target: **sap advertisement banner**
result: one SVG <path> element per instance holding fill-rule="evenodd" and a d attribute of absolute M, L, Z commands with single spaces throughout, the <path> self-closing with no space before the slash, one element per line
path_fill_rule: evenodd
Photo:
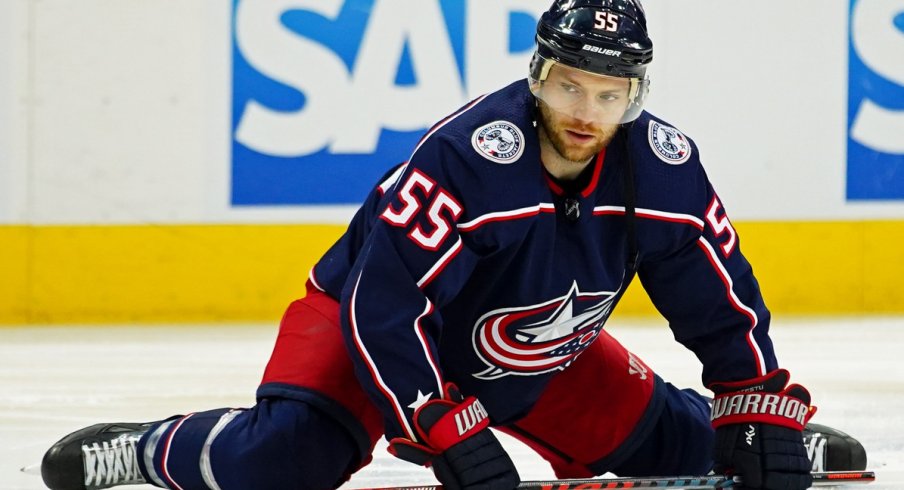
<path fill-rule="evenodd" d="M 849 64 L 847 181 L 847 199 L 852 200 L 904 200 L 904 0 L 851 0 Z"/>
<path fill-rule="evenodd" d="M 303 291 L 307 270 L 342 232 L 371 185 L 387 167 L 405 159 L 426 127 L 474 97 L 527 75 L 536 21 L 552 0 L 189 0 L 43 1 L 0 0 L 0 297 L 0 322 L 202 321 L 272 318 Z M 647 108 L 695 140 L 704 165 L 742 239 L 772 311 L 800 313 L 901 313 L 904 303 L 904 159 L 904 0 L 805 0 L 762 2 L 711 0 L 643 0 L 656 49 Z M 653 313 L 640 296 L 631 307 L 630 292 L 623 309 Z"/>
<path fill-rule="evenodd" d="M 539 13 L 547 6 L 548 0 L 509 0 L 488 2 L 479 0 L 295 0 L 233 1 L 232 186 L 232 205 L 303 205 L 359 203 L 379 176 L 393 165 L 404 160 L 429 125 L 479 95 L 510 81 L 509 73 L 526 72 L 533 45 L 533 33 Z"/>
<path fill-rule="evenodd" d="M 110 9 L 107 2 L 0 2 L 0 148 L 0 224 L 263 223 L 346 224 L 370 186 L 387 167 L 407 158 L 419 135 L 436 120 L 472 98 L 527 74 L 536 20 L 550 0 L 196 0 L 161 2 L 123 0 Z M 759 10 L 750 2 L 645 0 L 656 51 L 648 110 L 676 125 L 699 143 L 707 170 L 735 221 L 902 219 L 904 212 L 901 135 L 904 88 L 904 0 L 797 0 L 783 3 L 782 14 L 770 19 L 768 36 L 751 19 Z"/>

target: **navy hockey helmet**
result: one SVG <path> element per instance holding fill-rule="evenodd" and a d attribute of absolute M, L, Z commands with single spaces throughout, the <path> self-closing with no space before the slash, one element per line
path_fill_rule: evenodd
<path fill-rule="evenodd" d="M 552 69 L 557 63 L 595 75 L 629 80 L 629 104 L 616 122 L 624 123 L 637 119 L 642 109 L 642 105 L 649 88 L 649 80 L 646 76 L 646 69 L 652 60 L 653 46 L 647 32 L 645 13 L 639 0 L 557 0 L 539 19 L 536 35 L 536 49 L 530 67 L 531 89 L 538 98 L 550 102 L 544 95 L 542 87 Z"/>

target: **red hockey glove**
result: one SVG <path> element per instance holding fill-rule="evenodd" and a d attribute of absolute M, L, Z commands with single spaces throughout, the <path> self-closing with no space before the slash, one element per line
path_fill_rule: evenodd
<path fill-rule="evenodd" d="M 804 446 L 801 431 L 817 409 L 810 406 L 810 393 L 803 387 L 797 384 L 787 385 L 790 376 L 787 370 L 778 369 L 762 377 L 739 382 L 713 384 L 709 387 L 716 395 L 713 401 L 712 422 L 715 429 L 714 472 L 742 476 L 743 488 L 760 489 L 802 490 L 810 487 L 812 482 L 810 471 L 812 466 Z"/>
<path fill-rule="evenodd" d="M 446 399 L 429 401 L 415 411 L 414 420 L 421 444 L 400 437 L 390 440 L 389 451 L 401 459 L 432 468 L 438 480 L 446 489 L 455 490 L 477 489 L 486 490 L 512 490 L 519 484 L 520 478 L 512 461 L 489 428 L 489 420 L 483 407 L 474 396 L 463 400 L 454 385 L 446 384 Z"/>

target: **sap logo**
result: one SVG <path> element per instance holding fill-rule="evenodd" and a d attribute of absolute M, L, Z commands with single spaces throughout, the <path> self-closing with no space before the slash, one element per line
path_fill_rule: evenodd
<path fill-rule="evenodd" d="M 848 199 L 904 199 L 904 0 L 851 0 L 849 73 L 848 138 L 848 172 L 847 193 Z"/>
<path fill-rule="evenodd" d="M 477 0 L 464 1 L 464 18 L 448 19 L 449 24 L 465 23 L 463 52 L 455 53 L 441 2 L 421 0 L 344 1 L 340 0 L 239 1 L 235 13 L 235 39 L 239 52 L 251 67 L 271 80 L 299 91 L 305 98 L 304 106 L 288 110 L 275 109 L 256 99 L 247 100 L 235 131 L 235 140 L 261 153 L 285 157 L 309 155 L 327 147 L 331 153 L 361 154 L 375 152 L 382 130 L 411 131 L 424 128 L 477 95 L 498 85 L 500 73 L 508 80 L 526 73 L 529 54 L 509 52 L 508 21 L 512 12 L 537 10 L 537 1 L 488 2 Z M 331 46 L 296 32 L 285 25 L 285 15 L 294 10 L 303 10 L 320 17 L 319 21 L 325 28 L 342 30 L 343 25 L 328 23 L 337 21 L 345 8 L 369 11 L 360 31 L 351 30 L 335 38 L 335 45 Z M 402 57 L 408 58 L 415 83 L 399 84 L 397 78 Z M 356 51 L 353 56 L 342 58 L 341 50 Z M 463 71 L 459 66 L 457 55 L 463 56 Z M 348 44 L 357 40 L 356 47 Z"/>
<path fill-rule="evenodd" d="M 533 48 L 533 31 L 540 13 L 549 5 L 546 0 L 251 0 L 234 0 L 233 23 L 233 204 L 360 202 L 367 189 L 388 167 L 406 158 L 424 129 L 473 98 L 525 76 Z"/>

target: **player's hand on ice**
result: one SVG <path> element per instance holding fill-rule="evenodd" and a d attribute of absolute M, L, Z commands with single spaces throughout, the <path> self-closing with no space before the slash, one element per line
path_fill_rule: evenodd
<path fill-rule="evenodd" d="M 815 411 L 815 407 L 810 407 L 810 393 L 800 385 L 788 385 L 789 373 L 781 368 L 762 377 L 740 382 L 716 383 L 710 386 L 716 395 L 713 401 L 713 425 L 715 429 L 714 472 L 732 475 L 739 475 L 743 482 L 743 488 L 756 489 L 796 490 L 809 488 L 813 482 L 810 472 L 812 466 L 803 443 L 801 431 Z"/>
<path fill-rule="evenodd" d="M 439 400 L 430 400 L 415 411 L 414 420 L 420 441 L 416 443 L 408 439 L 396 438 L 390 441 L 389 451 L 399 458 L 432 468 L 436 477 L 445 488 L 452 490 L 511 490 L 520 483 L 520 478 L 512 461 L 490 429 L 487 414 L 477 399 L 472 396 L 464 400 L 453 385 L 446 385 L 446 398 Z"/>

